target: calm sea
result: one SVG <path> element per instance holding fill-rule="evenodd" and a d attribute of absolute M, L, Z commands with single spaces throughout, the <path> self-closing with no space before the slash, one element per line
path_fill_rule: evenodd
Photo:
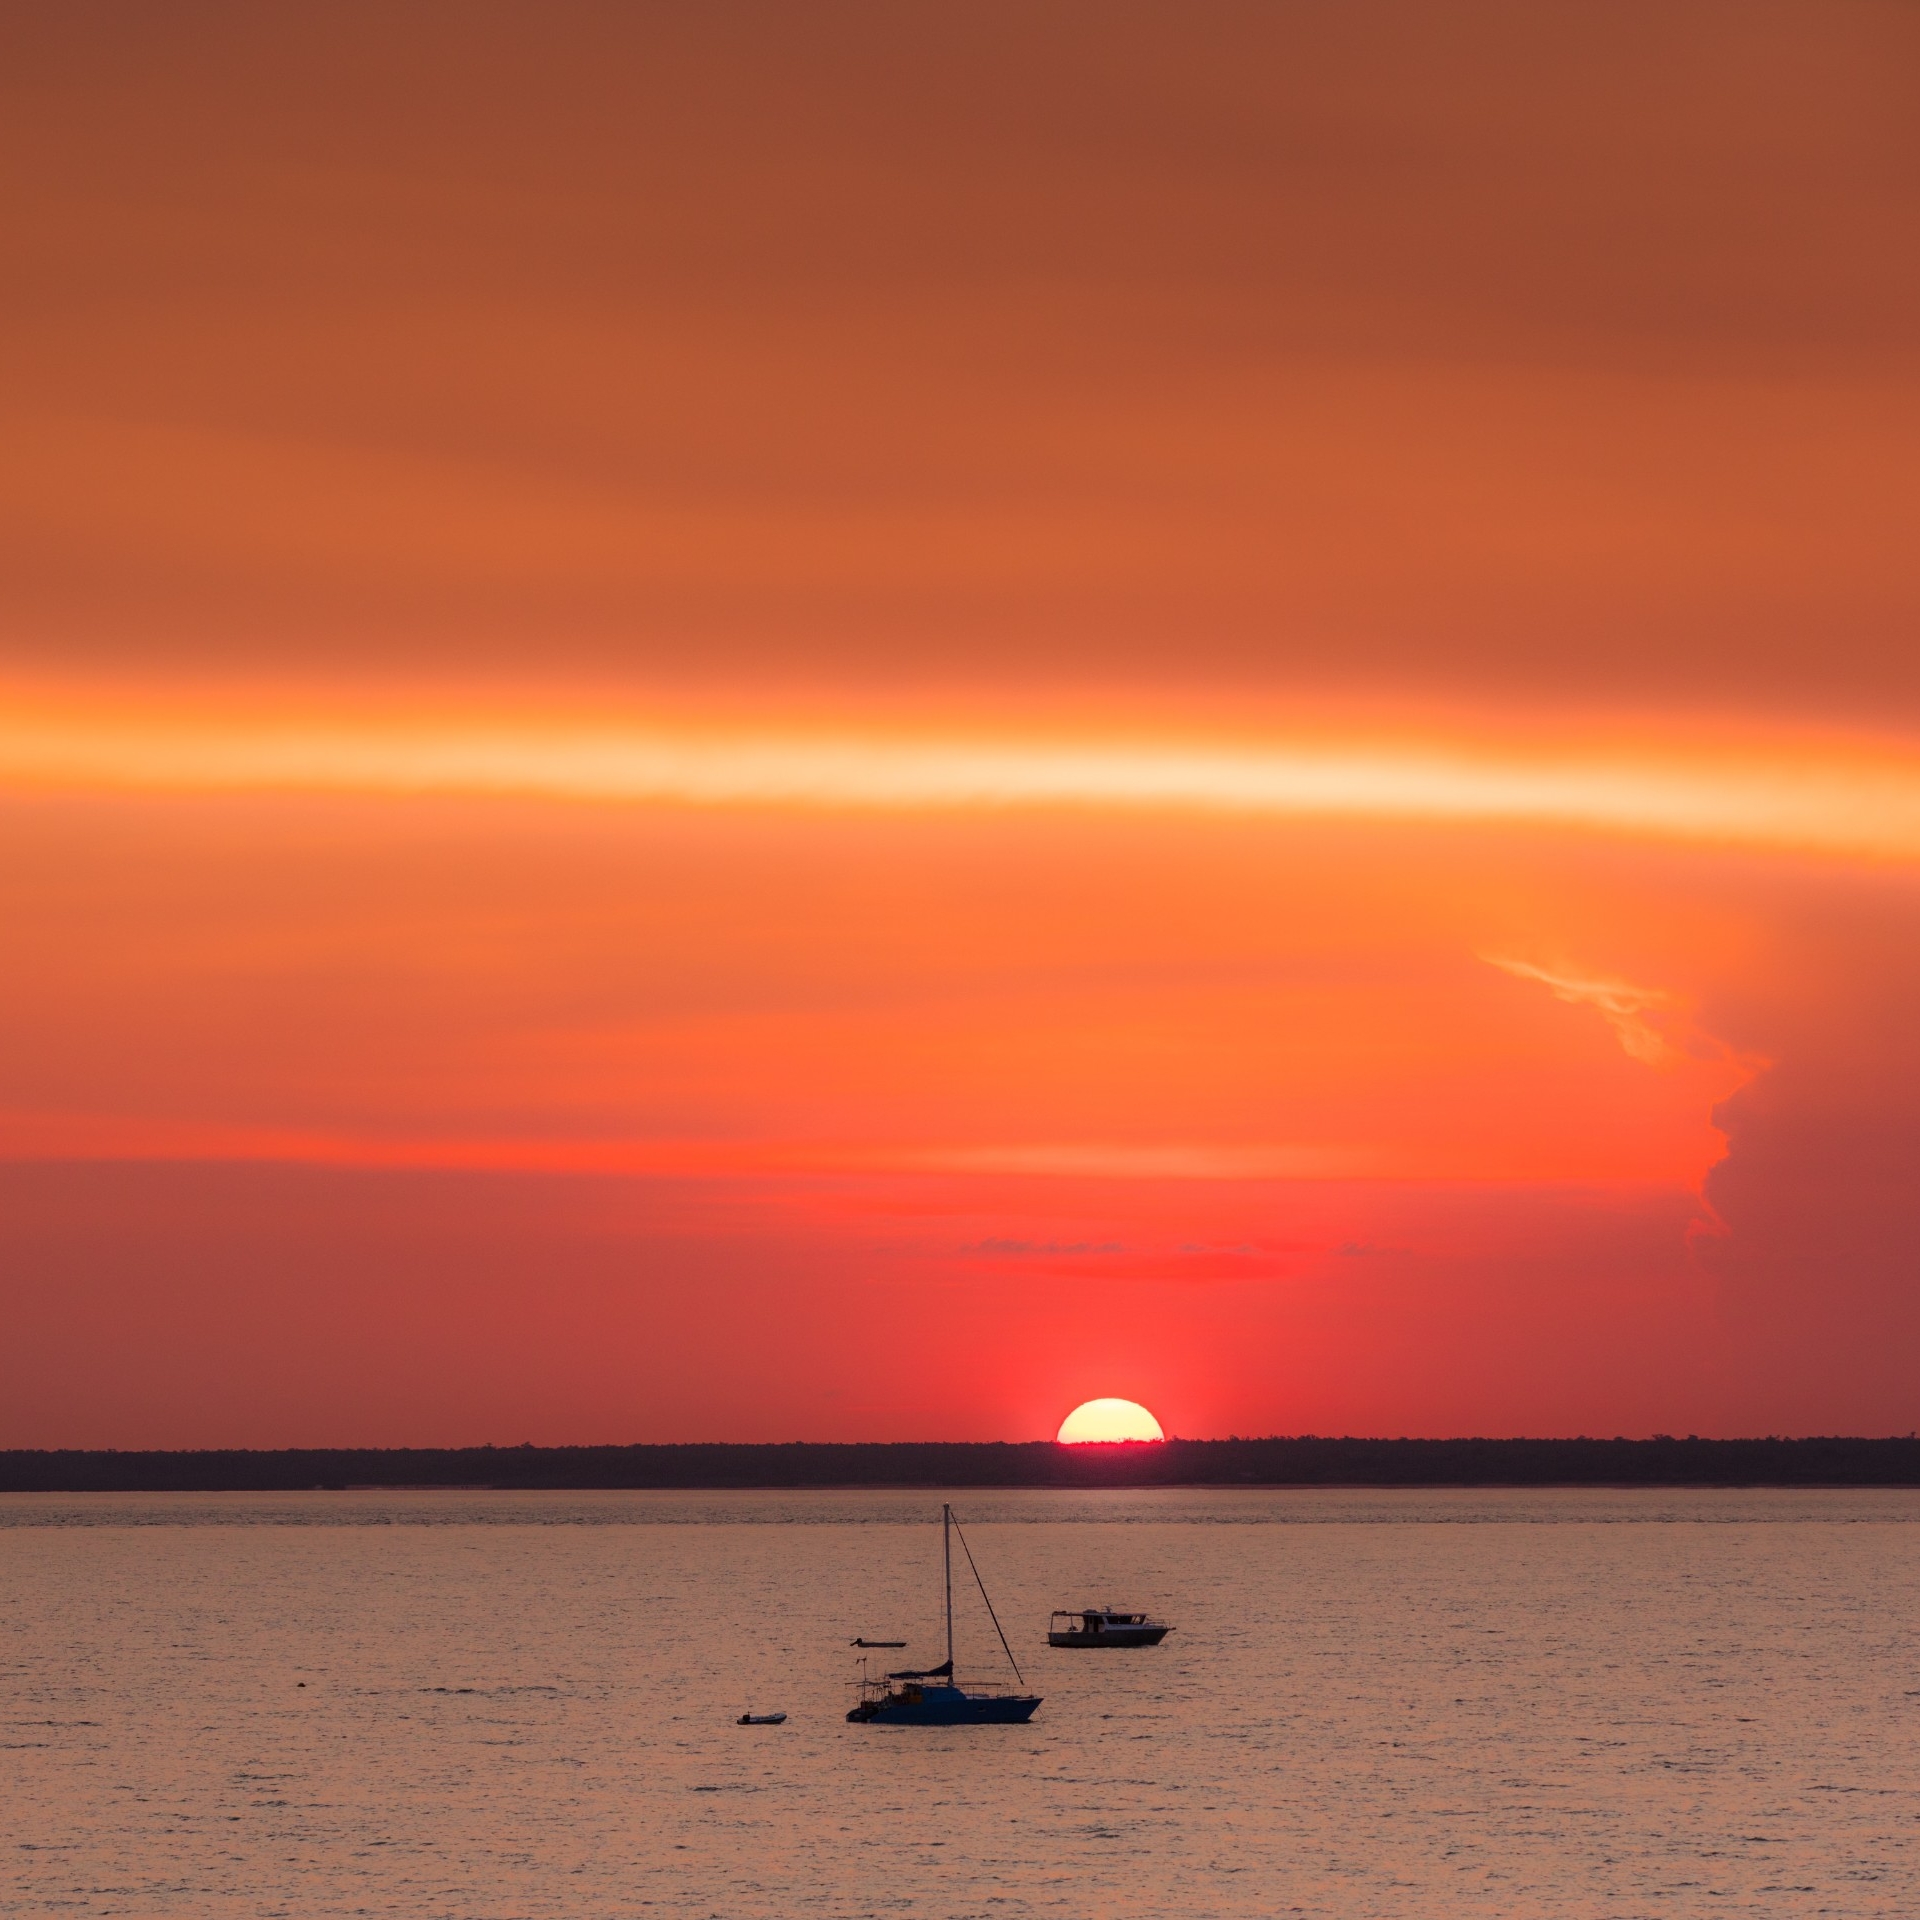
<path fill-rule="evenodd" d="M 1030 1728 L 886 1729 L 846 1725 L 855 1635 L 910 1638 L 909 1659 L 938 1658 L 939 1500 L 921 1495 L 327 1495 L 0 1499 L 0 1913 L 156 1916 L 980 1916 L 1920 1915 L 1920 1496 L 1873 1493 L 1332 1493 L 958 1494 L 954 1498 L 1017 1654 L 1045 1703 Z M 1178 1631 L 1153 1653 L 1051 1653 L 1043 1643 L 1051 1607 L 1104 1600 L 1163 1611 Z M 1005 1674 L 984 1609 L 960 1592 L 962 1664 Z M 788 1711 L 780 1729 L 735 1726 L 744 1709 Z"/>

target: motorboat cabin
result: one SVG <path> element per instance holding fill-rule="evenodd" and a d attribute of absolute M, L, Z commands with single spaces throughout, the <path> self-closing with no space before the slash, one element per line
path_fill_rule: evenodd
<path fill-rule="evenodd" d="M 1110 1608 L 1095 1608 L 1072 1611 L 1057 1611 L 1051 1616 L 1048 1635 L 1049 1645 L 1059 1648 L 1114 1647 L 1157 1646 L 1173 1628 L 1143 1613 L 1125 1612 Z"/>

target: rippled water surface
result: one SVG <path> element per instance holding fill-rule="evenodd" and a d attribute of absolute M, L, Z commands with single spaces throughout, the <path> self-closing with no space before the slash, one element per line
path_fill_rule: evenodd
<path fill-rule="evenodd" d="M 956 1494 L 955 1502 L 1042 1709 L 1030 1727 L 923 1730 L 846 1725 L 854 1634 L 912 1638 L 908 1658 L 938 1658 L 939 1499 L 920 1495 L 387 1495 L 0 1499 L 0 1913 L 91 1916 L 985 1916 L 1920 1915 L 1920 1497 L 1901 1494 L 1310 1493 Z M 1049 1652 L 1043 1634 L 1050 1607 L 1105 1599 L 1164 1612 L 1179 1629 L 1161 1650 L 1129 1654 Z M 1005 1673 L 985 1612 L 960 1595 L 962 1666 Z M 777 1730 L 732 1724 L 745 1707 L 791 1714 Z"/>

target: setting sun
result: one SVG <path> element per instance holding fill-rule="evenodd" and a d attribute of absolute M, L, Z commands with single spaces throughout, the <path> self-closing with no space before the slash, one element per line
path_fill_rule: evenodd
<path fill-rule="evenodd" d="M 1126 1441 L 1161 1441 L 1165 1436 L 1159 1422 L 1145 1407 L 1129 1400 L 1117 1398 L 1098 1398 L 1079 1405 L 1063 1420 L 1056 1437 L 1058 1442 L 1068 1444 Z"/>

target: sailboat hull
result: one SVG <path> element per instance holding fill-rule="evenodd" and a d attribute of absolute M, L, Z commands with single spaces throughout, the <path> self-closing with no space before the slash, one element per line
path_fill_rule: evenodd
<path fill-rule="evenodd" d="M 960 1688 L 928 1687 L 863 1701 L 847 1714 L 848 1721 L 923 1726 L 1026 1723 L 1041 1703 L 1041 1697 L 1016 1694 L 970 1694 Z"/>

